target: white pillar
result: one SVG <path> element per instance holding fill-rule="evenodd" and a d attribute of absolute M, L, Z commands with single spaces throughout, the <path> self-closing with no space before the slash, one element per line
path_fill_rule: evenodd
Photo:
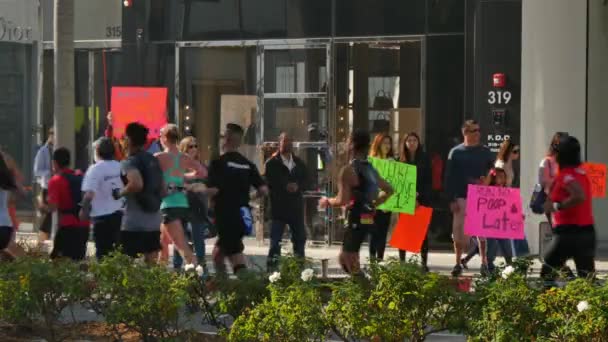
<path fill-rule="evenodd" d="M 589 0 L 589 5 L 588 82 L 587 128 L 587 160 L 608 164 L 608 81 L 608 3 L 603 0 Z M 594 204 L 594 212 L 598 242 L 598 252 L 608 251 L 608 199 L 595 199 Z"/>
<path fill-rule="evenodd" d="M 526 220 L 526 233 L 532 252 L 538 252 L 538 227 L 543 217 L 531 213 L 527 207 L 531 192 L 537 180 L 539 162 L 547 150 L 551 136 L 557 131 L 566 131 L 580 139 L 583 144 L 585 140 L 586 75 L 587 23 L 587 0 L 523 0 L 522 9 L 522 74 L 521 105 L 521 146 L 522 150 L 521 173 L 521 185 L 523 201 L 527 211 Z"/>

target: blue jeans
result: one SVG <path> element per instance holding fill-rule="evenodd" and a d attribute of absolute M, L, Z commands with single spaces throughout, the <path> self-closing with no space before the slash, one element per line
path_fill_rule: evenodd
<path fill-rule="evenodd" d="M 191 223 L 192 229 L 192 233 L 188 234 L 187 230 L 187 226 L 188 222 L 183 222 L 183 226 L 187 237 L 188 235 L 194 246 L 194 251 L 196 255 L 198 264 L 204 266 L 205 266 L 205 242 L 204 238 L 203 233 L 206 228 L 206 224 L 195 223 Z M 176 249 L 174 249 L 173 264 L 175 269 L 180 269 L 183 264 L 183 258 Z"/>
<path fill-rule="evenodd" d="M 494 262 L 500 249 L 502 255 L 505 259 L 507 264 L 511 264 L 513 255 L 512 250 L 512 241 L 509 239 L 501 239 L 487 238 L 487 253 L 488 265 L 491 270 L 495 267 Z"/>
<path fill-rule="evenodd" d="M 303 219 L 292 219 L 288 221 L 272 220 L 270 239 L 271 237 L 270 247 L 268 257 L 268 264 L 272 265 L 276 264 L 278 258 L 281 254 L 281 246 L 280 246 L 286 224 L 290 226 L 291 238 L 293 245 L 294 254 L 299 257 L 304 258 L 305 256 L 306 233 Z"/>

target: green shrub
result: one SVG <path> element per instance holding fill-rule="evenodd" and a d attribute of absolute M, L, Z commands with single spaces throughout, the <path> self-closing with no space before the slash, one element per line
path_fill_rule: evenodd
<path fill-rule="evenodd" d="M 198 279 L 191 274 L 182 274 L 172 273 L 161 267 L 155 266 L 151 267 L 133 262 L 130 257 L 120 254 L 114 254 L 105 258 L 98 264 L 92 264 L 91 270 L 95 278 L 96 285 L 92 292 L 90 304 L 97 313 L 103 315 L 107 323 L 114 327 L 115 333 L 119 331 L 118 326 L 123 325 L 139 333 L 144 341 L 174 337 L 180 334 L 179 324 L 183 310 L 190 298 L 189 290 Z"/>
<path fill-rule="evenodd" d="M 344 338 L 357 339 L 379 339 L 383 341 L 402 341 L 406 339 L 413 341 L 423 341 L 430 333 L 446 330 L 458 331 L 462 330 L 464 323 L 462 312 L 465 304 L 464 295 L 458 293 L 447 277 L 432 273 L 424 273 L 417 264 L 392 261 L 385 265 L 371 264 L 371 278 L 368 285 L 359 280 L 338 284 L 333 296 L 327 308 L 329 322 Z"/>
<path fill-rule="evenodd" d="M 477 282 L 474 300 L 466 315 L 470 318 L 469 322 L 468 333 L 470 341 L 494 341 L 498 342 L 521 341 L 529 341 L 533 339 L 542 320 L 542 316 L 533 309 L 540 291 L 529 286 L 524 277 L 517 272 L 504 277 L 499 277 L 496 281 L 486 282 Z"/>
<path fill-rule="evenodd" d="M 26 257 L 10 263 L 0 265 L 0 318 L 10 323 L 32 327 L 43 323 L 48 332 L 48 337 L 52 342 L 61 339 L 57 326 L 59 317 L 64 310 L 87 297 L 88 292 L 84 274 L 80 269 L 80 265 L 67 260 L 49 261 L 51 260 Z"/>
<path fill-rule="evenodd" d="M 565 288 L 555 288 L 548 290 L 539 296 L 535 309 L 544 319 L 538 338 L 539 341 L 608 341 L 607 303 L 605 293 L 605 288 L 599 288 L 590 281 L 579 279 L 567 284 Z"/>
<path fill-rule="evenodd" d="M 305 281 L 301 279 L 286 287 L 276 281 L 268 286 L 270 292 L 270 296 L 251 309 L 246 310 L 243 314 L 236 319 L 228 336 L 230 341 L 325 341 L 329 329 L 323 313 L 320 289 L 314 280 Z M 305 276 L 301 274 L 301 278 Z"/>

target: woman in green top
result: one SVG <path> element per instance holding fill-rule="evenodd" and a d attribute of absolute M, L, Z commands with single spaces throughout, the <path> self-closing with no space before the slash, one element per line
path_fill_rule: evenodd
<path fill-rule="evenodd" d="M 192 177 L 198 177 L 198 174 L 203 174 L 204 170 L 200 164 L 178 150 L 179 131 L 176 125 L 172 124 L 168 124 L 160 130 L 160 141 L 164 148 L 164 151 L 156 154 L 163 172 L 164 181 L 167 188 L 167 196 L 163 198 L 161 206 L 161 211 L 163 218 L 161 228 L 161 239 L 163 247 L 160 258 L 162 263 L 166 263 L 168 259 L 168 242 L 173 241 L 175 247 L 184 258 L 187 264 L 194 264 L 195 260 L 192 249 L 191 249 L 185 236 L 182 220 L 187 220 L 189 212 L 189 206 L 186 191 L 185 178 Z M 195 171 L 191 173 L 188 173 L 190 169 Z"/>

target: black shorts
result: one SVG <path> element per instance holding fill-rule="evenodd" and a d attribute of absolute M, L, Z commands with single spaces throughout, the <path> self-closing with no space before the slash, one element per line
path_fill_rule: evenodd
<path fill-rule="evenodd" d="M 0 229 L 0 251 L 1 251 L 7 248 L 11 240 L 13 232 L 13 227 L 5 226 L 1 226 Z"/>
<path fill-rule="evenodd" d="M 245 227 L 239 212 L 238 211 L 233 215 L 216 215 L 216 224 L 218 236 L 216 244 L 220 249 L 221 253 L 225 256 L 229 256 L 242 253 L 244 250 L 244 245 L 242 241 L 245 234 Z"/>
<path fill-rule="evenodd" d="M 119 245 L 121 228 L 123 213 L 119 211 L 111 214 L 93 218 L 93 232 L 96 249 L 96 257 L 99 259 L 107 255 L 115 249 Z"/>
<path fill-rule="evenodd" d="M 190 208 L 179 208 L 169 208 L 161 209 L 162 219 L 162 224 L 168 224 L 178 220 L 183 221 L 188 221 L 190 214 Z"/>
<path fill-rule="evenodd" d="M 362 244 L 367 238 L 369 232 L 375 229 L 375 225 L 363 225 L 359 224 L 357 225 L 347 225 L 345 231 L 343 239 L 343 246 L 342 248 L 344 252 L 355 253 L 359 252 Z"/>
<path fill-rule="evenodd" d="M 51 234 L 52 226 L 52 213 L 51 213 L 44 211 L 40 211 L 42 219 L 40 222 L 39 231 L 50 235 Z M 46 189 L 42 189 L 42 200 L 44 204 L 48 204 L 47 198 L 48 196 L 48 190 Z"/>
<path fill-rule="evenodd" d="M 51 253 L 51 258 L 69 258 L 76 261 L 84 260 L 86 256 L 87 246 L 90 228 L 88 227 L 59 227 L 56 233 L 53 246 L 53 249 Z"/>
<path fill-rule="evenodd" d="M 121 241 L 123 252 L 127 255 L 133 257 L 137 257 L 141 254 L 146 254 L 156 252 L 161 250 L 160 235 L 160 231 L 121 231 Z"/>

